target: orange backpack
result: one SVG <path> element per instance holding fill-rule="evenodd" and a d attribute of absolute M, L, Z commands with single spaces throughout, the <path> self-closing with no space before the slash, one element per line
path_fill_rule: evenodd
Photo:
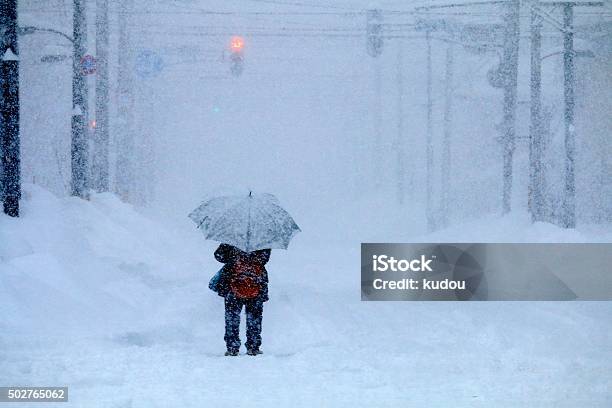
<path fill-rule="evenodd" d="M 261 290 L 261 284 L 263 276 L 263 267 L 257 263 L 249 262 L 240 257 L 239 257 L 232 267 L 229 287 L 236 297 L 242 299 L 252 299 L 257 297 Z"/>

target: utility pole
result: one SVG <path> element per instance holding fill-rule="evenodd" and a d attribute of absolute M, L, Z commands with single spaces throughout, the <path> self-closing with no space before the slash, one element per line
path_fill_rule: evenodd
<path fill-rule="evenodd" d="M 404 201 L 405 190 L 404 145 L 404 107 L 403 64 L 403 41 L 399 39 L 397 50 L 397 87 L 398 91 L 397 108 L 397 137 L 395 145 L 396 155 L 396 171 L 397 191 L 398 203 L 403 205 Z"/>
<path fill-rule="evenodd" d="M 566 153 L 565 166 L 565 184 L 563 204 L 563 226 L 566 228 L 575 228 L 576 224 L 575 207 L 575 179 L 574 168 L 575 152 L 574 99 L 575 75 L 573 37 L 573 3 L 566 3 L 563 7 L 563 35 L 564 51 L 563 55 L 564 67 L 564 112 L 565 146 Z"/>
<path fill-rule="evenodd" d="M 108 0 L 96 0 L 96 45 L 97 63 L 95 116 L 96 124 L 94 138 L 94 147 L 92 168 L 93 186 L 97 192 L 105 192 L 109 191 L 109 114 L 108 110 L 109 98 L 109 80 L 108 57 L 109 36 L 108 21 Z"/>
<path fill-rule="evenodd" d="M 564 193 L 562 211 L 562 225 L 566 228 L 575 228 L 576 224 L 576 205 L 575 201 L 576 197 L 575 176 L 575 140 L 576 136 L 575 131 L 574 115 L 575 97 L 575 71 L 574 58 L 576 54 L 573 43 L 574 31 L 573 21 L 574 17 L 573 7 L 578 6 L 582 6 L 599 7 L 603 6 L 603 2 L 599 1 L 589 2 L 563 2 L 549 3 L 563 7 L 563 23 L 562 28 L 564 49 L 563 53 L 564 83 L 564 119 L 565 141 L 565 178 Z"/>
<path fill-rule="evenodd" d="M 427 61 L 427 81 L 426 85 L 427 89 L 427 118 L 426 141 L 426 214 L 428 231 L 433 231 L 435 228 L 435 221 L 433 215 L 432 203 L 433 195 L 433 180 L 432 176 L 433 168 L 433 110 L 432 79 L 432 60 L 431 37 L 431 30 L 427 28 L 426 35 Z"/>
<path fill-rule="evenodd" d="M 20 128 L 19 73 L 19 54 L 17 30 L 18 26 L 17 9 L 17 0 L 0 0 L 0 20 L 1 34 L 0 53 L 0 72 L 1 94 L 2 99 L 0 121 L 0 150 L 2 154 L 2 179 L 0 183 L 3 190 L 1 196 L 3 200 L 3 212 L 12 217 L 19 217 L 19 200 L 21 196 L 20 167 L 20 141 L 19 132 Z"/>
<path fill-rule="evenodd" d="M 87 134 L 88 108 L 88 94 L 86 81 L 81 64 L 86 49 L 87 37 L 86 0 L 73 0 L 73 59 L 72 96 L 73 100 L 71 154 L 71 195 L 83 198 L 88 198 L 89 185 L 88 180 L 88 166 L 89 146 Z"/>
<path fill-rule="evenodd" d="M 454 47 L 452 43 L 448 43 L 446 50 L 445 79 L 445 93 L 444 116 L 444 131 L 442 145 L 441 188 L 442 204 L 441 212 L 442 216 L 442 226 L 448 226 L 450 203 L 450 185 L 451 149 L 452 118 L 453 108 L 453 81 Z"/>
<path fill-rule="evenodd" d="M 373 155 L 374 185 L 376 189 L 379 189 L 381 185 L 381 167 L 382 157 L 381 153 L 382 147 L 382 71 L 381 60 L 377 59 L 374 61 L 375 81 L 375 92 L 374 101 L 375 105 L 374 112 L 374 150 Z"/>
<path fill-rule="evenodd" d="M 542 169 L 543 151 L 543 144 L 541 106 L 541 38 L 542 18 L 538 14 L 536 9 L 532 7 L 531 10 L 530 41 L 531 45 L 531 60 L 530 65 L 531 69 L 530 82 L 530 138 L 529 151 L 530 173 L 530 178 L 528 204 L 531 215 L 532 222 L 543 221 L 543 173 Z"/>
<path fill-rule="evenodd" d="M 543 219 L 543 188 L 544 178 L 541 164 L 543 147 L 542 141 L 541 82 L 541 27 L 543 18 L 563 32 L 564 107 L 565 157 L 564 191 L 562 207 L 561 223 L 564 228 L 576 228 L 576 216 L 575 157 L 575 126 L 574 122 L 575 88 L 575 73 L 574 58 L 577 54 L 574 48 L 573 40 L 574 32 L 573 21 L 574 15 L 573 8 L 577 6 L 602 7 L 604 2 L 598 1 L 587 1 L 583 2 L 567 1 L 547 2 L 545 4 L 562 8 L 563 16 L 563 24 L 557 22 L 549 15 L 540 11 L 538 2 L 532 5 L 531 14 L 531 120 L 530 135 L 531 139 L 530 148 L 530 193 L 529 202 L 533 222 Z"/>
<path fill-rule="evenodd" d="M 517 99 L 518 64 L 519 34 L 519 17 L 520 5 L 519 0 L 509 0 L 506 5 L 506 10 L 504 18 L 504 24 L 505 28 L 503 48 L 503 59 L 501 68 L 504 81 L 503 124 L 503 136 L 502 140 L 503 146 L 503 213 L 505 214 L 511 211 L 511 201 L 513 170 L 513 155 L 515 148 L 516 131 L 515 126 Z"/>
<path fill-rule="evenodd" d="M 373 161 L 374 185 L 377 190 L 381 184 L 380 170 L 381 166 L 382 121 L 382 94 L 381 63 L 379 58 L 382 54 L 384 42 L 383 35 L 383 28 L 382 24 L 383 20 L 383 16 L 381 10 L 377 9 L 369 9 L 366 13 L 366 50 L 369 55 L 375 59 L 374 63 L 375 77 L 375 92 L 374 125 L 374 151 L 372 157 Z"/>
<path fill-rule="evenodd" d="M 134 180 L 133 162 L 134 158 L 134 138 L 132 132 L 133 97 L 131 71 L 132 59 L 130 34 L 129 29 L 129 13 L 132 7 L 132 0 L 123 0 L 119 5 L 119 13 L 118 18 L 119 22 L 118 77 L 118 87 L 117 91 L 118 107 L 116 149 L 117 153 L 115 185 L 115 191 L 124 201 L 133 203 L 132 199 Z"/>

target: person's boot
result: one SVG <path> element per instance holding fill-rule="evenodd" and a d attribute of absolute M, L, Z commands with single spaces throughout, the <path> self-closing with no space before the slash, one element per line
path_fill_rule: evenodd
<path fill-rule="evenodd" d="M 250 349 L 248 350 L 247 351 L 247 355 L 254 356 L 259 355 L 264 353 L 261 350 L 257 349 Z"/>
<path fill-rule="evenodd" d="M 225 353 L 225 356 L 237 356 L 239 355 L 239 351 L 237 350 L 228 349 Z"/>

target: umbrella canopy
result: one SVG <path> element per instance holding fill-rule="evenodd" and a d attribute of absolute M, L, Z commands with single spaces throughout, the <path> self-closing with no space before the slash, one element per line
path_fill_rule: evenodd
<path fill-rule="evenodd" d="M 202 231 L 207 239 L 229 244 L 247 252 L 263 249 L 287 249 L 289 242 L 300 229 L 290 215 L 280 205 L 279 201 L 272 194 L 255 194 L 249 193 L 249 195 L 229 196 L 222 196 L 213 198 L 204 202 L 188 215 Z"/>

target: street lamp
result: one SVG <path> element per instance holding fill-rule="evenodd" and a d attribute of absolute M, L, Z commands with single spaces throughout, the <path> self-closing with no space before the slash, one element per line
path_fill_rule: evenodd
<path fill-rule="evenodd" d="M 66 34 L 58 30 L 46 28 L 41 28 L 33 26 L 24 26 L 18 28 L 18 35 L 26 35 L 33 34 L 37 32 L 46 32 L 56 34 L 61 36 L 74 44 L 74 39 Z"/>

